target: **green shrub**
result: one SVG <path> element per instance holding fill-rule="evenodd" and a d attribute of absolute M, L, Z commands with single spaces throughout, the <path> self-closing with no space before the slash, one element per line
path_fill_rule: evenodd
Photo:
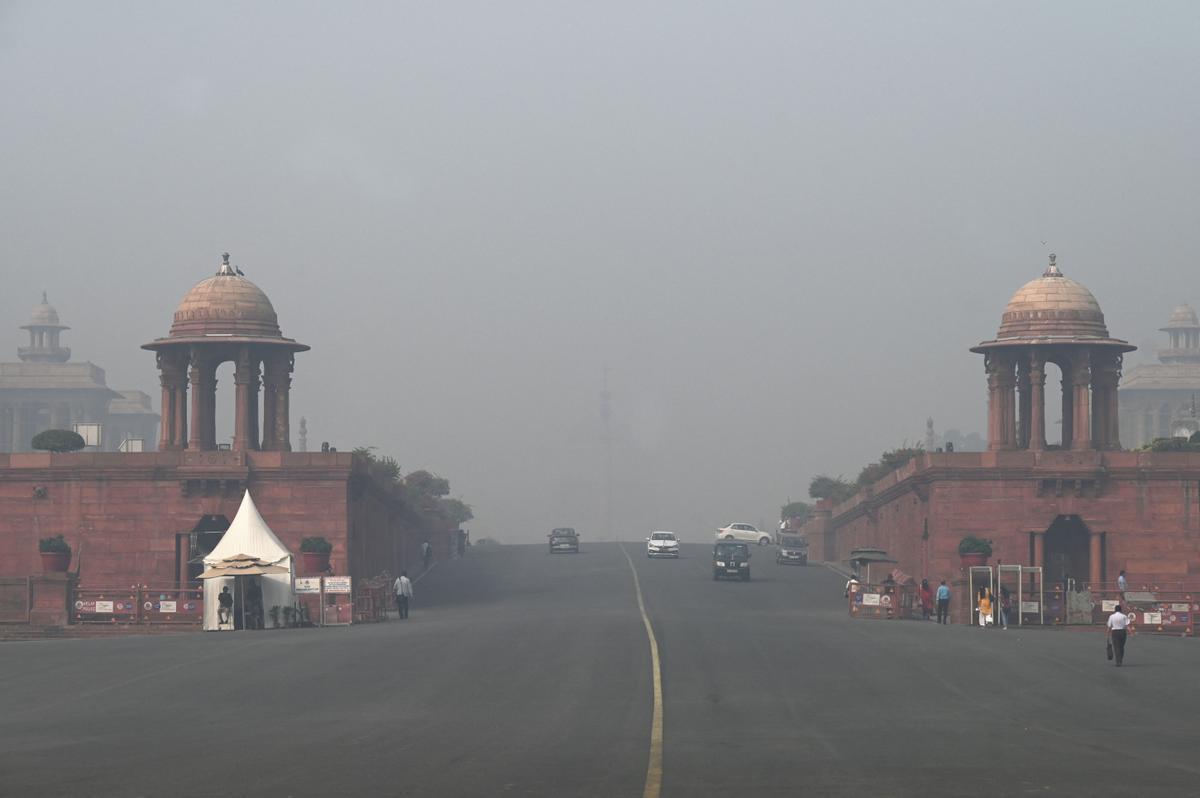
<path fill-rule="evenodd" d="M 31 440 L 32 449 L 60 453 L 82 450 L 86 445 L 84 439 L 78 433 L 69 430 L 51 429 L 39 433 Z"/>
<path fill-rule="evenodd" d="M 303 537 L 300 547 L 300 552 L 329 554 L 334 546 L 322 536 Z"/>
<path fill-rule="evenodd" d="M 980 553 L 990 557 L 993 551 L 992 541 L 974 536 L 964 536 L 958 545 L 958 551 L 960 555 L 975 553 Z"/>
<path fill-rule="evenodd" d="M 61 534 L 51 537 L 41 538 L 39 541 L 39 552 L 70 553 L 71 549 L 69 545 L 65 540 L 63 535 Z"/>

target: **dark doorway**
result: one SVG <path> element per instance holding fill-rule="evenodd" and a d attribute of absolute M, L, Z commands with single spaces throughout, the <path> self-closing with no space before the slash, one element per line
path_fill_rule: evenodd
<path fill-rule="evenodd" d="M 183 581 L 190 583 L 196 581 L 203 569 L 203 558 L 213 551 L 230 525 L 230 521 L 223 515 L 206 514 L 201 517 L 191 532 L 179 535 L 181 539 L 186 539 L 188 554 L 186 561 L 186 572 L 183 576 Z"/>
<path fill-rule="evenodd" d="M 1047 529 L 1044 542 L 1045 567 L 1044 576 L 1047 586 L 1058 584 L 1065 584 L 1068 578 L 1083 582 L 1090 578 L 1090 532 L 1078 515 L 1059 515 Z"/>

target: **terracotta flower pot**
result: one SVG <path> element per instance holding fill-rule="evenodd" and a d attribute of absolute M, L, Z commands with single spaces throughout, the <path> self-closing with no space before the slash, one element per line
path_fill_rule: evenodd
<path fill-rule="evenodd" d="M 71 552 L 40 552 L 43 570 L 44 573 L 60 573 L 67 572 L 71 559 Z"/>
<path fill-rule="evenodd" d="M 975 566 L 982 566 L 987 565 L 988 555 L 982 552 L 972 552 L 968 553 L 960 553 L 960 557 L 961 565 L 964 569 Z"/>
<path fill-rule="evenodd" d="M 300 552 L 301 564 L 301 568 L 304 574 L 308 576 L 318 575 L 329 571 L 330 553 L 326 552 Z"/>

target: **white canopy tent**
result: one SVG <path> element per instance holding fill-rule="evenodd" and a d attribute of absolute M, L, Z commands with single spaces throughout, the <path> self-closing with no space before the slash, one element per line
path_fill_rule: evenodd
<path fill-rule="evenodd" d="M 271 622 L 268 610 L 273 606 L 289 607 L 294 605 L 294 561 L 292 555 L 273 533 L 262 517 L 247 489 L 240 507 L 230 526 L 212 552 L 204 557 L 204 565 L 208 568 L 220 566 L 224 560 L 243 554 L 252 556 L 266 563 L 286 568 L 286 573 L 272 573 L 254 577 L 261 580 L 264 625 Z M 225 586 L 235 592 L 237 577 L 205 579 L 204 584 L 204 606 L 203 629 L 215 631 L 218 627 L 218 597 Z M 239 577 L 244 580 L 251 577 Z"/>

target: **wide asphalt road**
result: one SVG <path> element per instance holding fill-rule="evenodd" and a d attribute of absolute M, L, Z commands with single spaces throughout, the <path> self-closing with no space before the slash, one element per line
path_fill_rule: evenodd
<path fill-rule="evenodd" d="M 442 563 L 418 583 L 411 620 L 351 628 L 0 644 L 0 796 L 642 796 L 647 776 L 653 703 L 651 655 L 629 564 L 618 545 L 585 543 L 583 554 L 550 556 L 541 546 L 475 547 L 465 560 Z M 1116 670 L 1104 661 L 1102 636 L 1078 632 L 940 627 L 932 623 L 850 620 L 843 609 L 842 579 L 825 568 L 775 566 L 769 549 L 754 549 L 753 582 L 713 582 L 706 546 L 686 546 L 680 561 L 647 561 L 642 543 L 627 544 L 658 644 L 663 691 L 663 796 L 928 795 L 1199 796 L 1200 642 L 1142 635 L 1131 639 L 1126 667 Z"/>

